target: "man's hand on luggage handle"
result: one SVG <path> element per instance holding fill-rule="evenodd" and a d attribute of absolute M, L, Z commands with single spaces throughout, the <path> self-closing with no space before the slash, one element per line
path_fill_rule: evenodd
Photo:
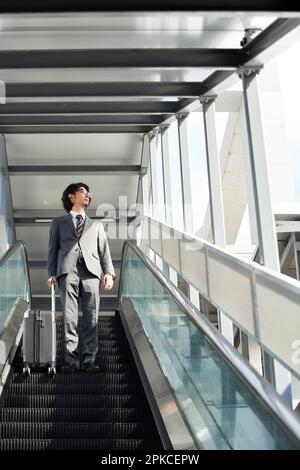
<path fill-rule="evenodd" d="M 53 276 L 49 278 L 47 282 L 49 288 L 50 287 L 51 289 L 51 285 L 54 284 L 55 288 L 56 287 L 58 283 L 57 284 L 57 280 L 55 276 Z"/>
<path fill-rule="evenodd" d="M 111 274 L 105 274 L 103 278 L 104 288 L 106 290 L 110 290 L 113 286 L 113 278 Z"/>

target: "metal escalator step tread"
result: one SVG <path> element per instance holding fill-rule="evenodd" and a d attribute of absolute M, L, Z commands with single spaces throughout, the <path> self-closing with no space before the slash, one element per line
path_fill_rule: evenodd
<path fill-rule="evenodd" d="M 0 439 L 36 439 L 59 438 L 64 439 L 95 438 L 118 439 L 145 438 L 150 437 L 153 432 L 153 425 L 148 423 L 117 423 L 113 422 L 109 423 L 62 423 L 58 422 L 40 423 L 34 423 L 15 422 L 11 423 L 0 423 Z"/>
<path fill-rule="evenodd" d="M 125 363 L 129 364 L 133 362 L 133 358 L 129 356 L 121 355 L 103 355 L 97 354 L 95 364 L 108 363 Z M 62 354 L 58 354 L 57 357 L 57 362 L 64 362 L 64 357 Z"/>
<path fill-rule="evenodd" d="M 109 422 L 124 422 L 128 423 L 133 422 L 152 422 L 152 417 L 150 409 L 122 408 L 63 408 L 44 408 L 40 409 L 24 408 L 6 408 L 0 409 L 0 422 L 33 422 L 37 423 L 42 422 L 67 422 L 80 423 L 84 422 L 88 423 Z"/>
<path fill-rule="evenodd" d="M 144 407 L 149 405 L 144 395 L 112 395 L 114 396 L 106 395 L 87 395 L 83 396 L 71 395 L 35 395 L 29 396 L 9 395 L 9 394 L 5 397 L 4 404 L 5 407 L 44 408 L 52 407 L 83 408 L 102 408 L 109 407 L 116 408 L 125 407 L 129 408 L 136 407 Z"/>
<path fill-rule="evenodd" d="M 29 384 L 10 384 L 8 392 L 13 395 L 27 394 L 32 395 L 64 395 L 70 391 L 73 395 L 116 395 L 141 394 L 143 389 L 140 384 L 113 384 L 77 383 L 71 382 L 70 384 L 66 383 Z"/>
<path fill-rule="evenodd" d="M 111 355 L 118 355 L 131 356 L 131 351 L 127 348 L 121 347 L 107 348 L 100 345 L 99 344 L 98 355 L 106 355 L 110 356 Z M 63 353 L 63 348 L 64 347 L 60 346 L 57 349 L 57 353 Z M 79 352 L 82 352 L 82 348 L 80 344 L 78 348 Z"/>
<path fill-rule="evenodd" d="M 133 372 L 135 371 L 135 367 L 133 362 L 121 363 L 123 362 L 110 363 L 108 362 L 100 364 L 98 361 L 97 364 L 99 367 L 99 371 L 98 373 L 93 375 L 94 376 L 100 375 L 102 373 L 117 373 L 122 372 L 126 373 L 129 372 Z M 20 375 L 23 364 L 23 360 L 20 356 L 15 362 L 16 370 L 18 370 Z M 37 372 L 36 372 L 31 375 L 34 376 L 38 374 Z M 45 375 L 48 379 L 48 377 L 45 373 L 41 373 L 41 375 Z M 62 356 L 61 358 L 61 363 L 64 363 Z M 58 363 L 59 365 L 59 361 L 57 361 Z"/>
<path fill-rule="evenodd" d="M 61 384 L 76 384 L 87 383 L 87 374 L 79 371 L 78 373 L 69 375 L 58 373 L 57 375 L 50 377 L 44 373 L 35 373 L 25 377 L 18 373 L 14 373 L 12 381 L 13 384 Z M 132 372 L 122 373 L 114 372 L 116 373 L 108 373 L 100 372 L 96 374 L 90 374 L 88 378 L 88 384 L 115 384 L 122 383 L 131 384 L 140 383 L 140 379 L 137 373 Z"/>
<path fill-rule="evenodd" d="M 148 450 L 146 451 L 155 450 L 162 450 L 162 447 L 159 441 L 154 439 L 2 439 L 0 442 L 0 450 L 59 450 L 61 449 L 66 450 L 70 449 L 75 450 L 98 450 L 121 451 Z"/>
<path fill-rule="evenodd" d="M 98 317 L 98 323 L 105 325 L 112 325 L 121 327 L 123 326 L 122 323 L 121 319 L 119 319 L 113 316 L 108 316 L 106 317 Z M 63 324 L 63 315 L 56 315 L 56 322 L 58 325 Z M 81 315 L 79 315 L 78 322 L 78 324 L 82 324 L 83 322 L 83 316 Z"/>

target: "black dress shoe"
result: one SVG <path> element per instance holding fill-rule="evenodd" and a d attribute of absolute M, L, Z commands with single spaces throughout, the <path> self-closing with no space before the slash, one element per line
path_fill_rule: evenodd
<path fill-rule="evenodd" d="M 73 364 L 69 364 L 65 366 L 62 366 L 61 368 L 61 372 L 66 373 L 74 373 L 78 371 L 79 369 L 79 368 L 74 362 Z"/>
<path fill-rule="evenodd" d="M 99 370 L 99 366 L 95 366 L 94 364 L 87 363 L 89 364 L 83 364 L 82 367 L 82 371 L 86 373 L 91 373 L 98 372 Z"/>

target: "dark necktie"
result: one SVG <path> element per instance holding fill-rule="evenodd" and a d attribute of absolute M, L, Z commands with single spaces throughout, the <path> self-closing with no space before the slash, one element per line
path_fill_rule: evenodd
<path fill-rule="evenodd" d="M 78 238 L 80 239 L 83 230 L 84 224 L 83 216 L 79 214 L 79 215 L 76 216 L 77 221 L 77 225 L 76 227 Z"/>

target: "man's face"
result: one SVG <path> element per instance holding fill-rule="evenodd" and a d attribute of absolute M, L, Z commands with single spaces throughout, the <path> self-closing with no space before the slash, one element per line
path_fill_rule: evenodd
<path fill-rule="evenodd" d="M 68 195 L 72 204 L 76 204 L 78 205 L 87 207 L 90 203 L 91 199 L 91 193 L 87 191 L 84 187 L 80 187 L 75 193 L 75 195 L 70 194 Z"/>

